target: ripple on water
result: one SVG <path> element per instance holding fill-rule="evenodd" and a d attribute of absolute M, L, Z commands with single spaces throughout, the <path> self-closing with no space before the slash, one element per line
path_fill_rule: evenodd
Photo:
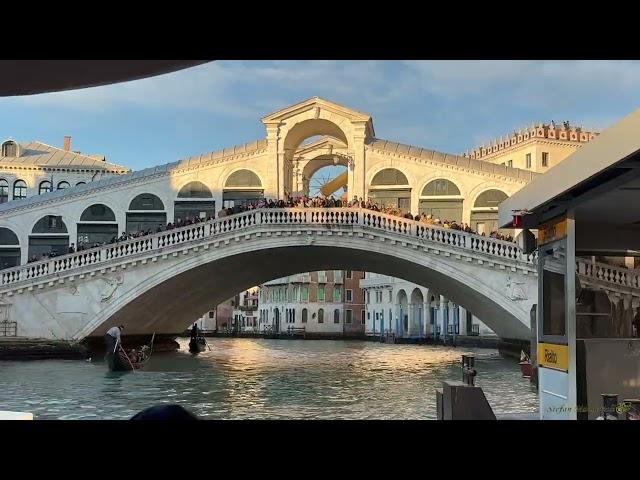
<path fill-rule="evenodd" d="M 91 419 L 126 419 L 143 409 L 156 404 L 179 403 L 205 419 L 266 419 L 271 418 L 342 419 L 435 419 L 435 391 L 444 379 L 460 379 L 460 356 L 465 353 L 475 354 L 479 382 L 497 413 L 512 413 L 537 411 L 537 395 L 527 380 L 521 378 L 516 362 L 502 358 L 495 351 L 408 345 L 389 345 L 366 342 L 318 341 L 283 341 L 260 339 L 209 339 L 212 350 L 194 357 L 181 352 L 155 354 L 145 369 L 134 374 L 114 375 L 107 373 L 105 364 L 69 361 L 0 362 L 0 409 L 35 412 L 36 418 Z"/>

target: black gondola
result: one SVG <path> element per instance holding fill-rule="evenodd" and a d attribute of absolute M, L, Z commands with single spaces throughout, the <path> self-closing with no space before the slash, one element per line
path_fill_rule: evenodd
<path fill-rule="evenodd" d="M 108 354 L 107 359 L 109 370 L 115 372 L 123 372 L 141 369 L 147 362 L 151 356 L 155 334 L 152 337 L 150 345 L 146 345 L 142 347 L 133 360 L 129 356 L 124 350 L 119 342 L 115 348 L 115 352 Z"/>
<path fill-rule="evenodd" d="M 199 336 L 196 338 L 191 338 L 190 342 L 189 343 L 189 352 L 192 353 L 199 353 L 205 350 L 207 346 L 207 344 L 206 340 L 203 336 Z"/>

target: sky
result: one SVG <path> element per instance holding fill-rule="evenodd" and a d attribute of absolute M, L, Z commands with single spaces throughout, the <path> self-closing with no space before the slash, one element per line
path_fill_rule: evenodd
<path fill-rule="evenodd" d="M 0 139 L 12 138 L 21 142 L 38 141 L 61 147 L 65 135 L 72 135 L 72 149 L 91 154 L 104 154 L 109 161 L 137 170 L 267 137 L 260 118 L 289 105 L 318 96 L 371 115 L 378 138 L 459 154 L 482 143 L 536 122 L 565 121 L 599 130 L 606 128 L 640 106 L 640 61 L 217 61 L 201 66 L 153 78 L 103 87 L 23 97 L 0 98 Z"/>

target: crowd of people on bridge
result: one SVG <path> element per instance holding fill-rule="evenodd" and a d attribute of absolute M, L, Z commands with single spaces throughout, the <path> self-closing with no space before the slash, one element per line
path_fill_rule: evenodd
<path fill-rule="evenodd" d="M 306 196 L 290 197 L 286 200 L 278 200 L 262 198 L 238 203 L 232 207 L 224 208 L 218 212 L 217 218 L 223 217 L 256 209 L 271 208 L 360 208 L 417 221 L 425 224 L 475 234 L 479 234 L 466 223 L 459 223 L 454 220 L 441 219 L 431 214 L 422 213 L 415 216 L 393 204 L 379 204 L 370 198 L 365 201 L 362 197 L 354 197 L 351 201 L 331 196 L 327 197 L 321 195 L 314 197 Z M 68 248 L 68 253 L 72 253 L 109 244 L 114 244 L 157 233 L 209 221 L 214 218 L 210 215 L 203 218 L 197 216 L 181 218 L 175 222 L 170 222 L 163 226 L 158 226 L 155 230 L 151 228 L 130 232 L 122 232 L 121 236 L 114 235 L 109 242 L 98 242 L 91 244 L 79 241 L 77 247 L 72 243 Z M 33 262 L 52 258 L 61 255 L 54 250 L 44 254 L 31 256 L 28 261 Z M 492 231 L 488 237 L 513 242 L 513 237 L 509 235 L 504 235 L 497 231 Z M 481 236 L 487 236 L 482 231 Z"/>

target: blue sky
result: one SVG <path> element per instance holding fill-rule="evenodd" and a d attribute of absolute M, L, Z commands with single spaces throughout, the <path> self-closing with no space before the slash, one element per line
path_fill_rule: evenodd
<path fill-rule="evenodd" d="M 377 137 L 453 153 L 461 153 L 485 141 L 538 121 L 568 121 L 602 130 L 640 106 L 640 62 L 634 61 L 218 61 L 205 65 L 159 77 L 110 86 L 26 97 L 0 98 L 0 137 L 26 141 L 37 140 L 61 147 L 64 135 L 73 136 L 73 149 L 92 154 L 105 154 L 109 161 L 138 169 L 208 152 L 265 137 L 261 116 L 316 95 L 371 114 Z"/>

